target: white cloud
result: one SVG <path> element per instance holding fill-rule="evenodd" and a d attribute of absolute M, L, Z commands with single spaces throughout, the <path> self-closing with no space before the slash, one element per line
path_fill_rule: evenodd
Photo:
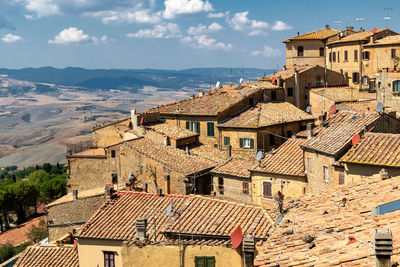
<path fill-rule="evenodd" d="M 278 20 L 279 21 L 276 21 L 272 28 L 272 30 L 277 31 L 289 30 L 293 28 L 292 26 L 287 24 L 283 22 Z"/>
<path fill-rule="evenodd" d="M 11 34 L 6 34 L 1 40 L 4 42 L 8 43 L 12 43 L 17 42 L 22 40 L 24 39 L 20 36 Z"/>
<path fill-rule="evenodd" d="M 26 0 L 25 2 L 25 6 L 26 10 L 35 14 L 36 15 L 26 15 L 25 17 L 29 19 L 37 17 L 38 18 L 42 17 L 47 16 L 55 15 L 60 13 L 59 6 L 52 0 Z"/>
<path fill-rule="evenodd" d="M 205 35 L 200 35 L 198 36 L 187 36 L 181 39 L 182 43 L 183 43 L 194 48 L 208 49 L 211 50 L 223 50 L 227 51 L 232 49 L 232 44 L 228 44 L 221 42 L 216 41 L 216 40 Z"/>
<path fill-rule="evenodd" d="M 244 11 L 246 12 L 235 13 L 232 19 L 228 18 L 227 21 L 228 23 L 234 30 L 239 31 L 247 31 L 250 36 L 267 34 L 263 31 L 269 28 L 269 24 L 265 21 L 251 20 L 248 17 L 249 11 Z"/>
<path fill-rule="evenodd" d="M 124 10 L 117 10 L 119 11 L 111 10 L 92 12 L 88 12 L 84 14 L 96 18 L 101 18 L 102 22 L 106 24 L 113 22 L 139 23 L 156 24 L 161 22 L 161 12 L 151 13 L 152 11 L 149 9 L 144 9 L 140 10 L 134 9 L 128 9 Z"/>
<path fill-rule="evenodd" d="M 257 56 L 261 55 L 267 58 L 277 57 L 281 55 L 281 51 L 278 49 L 273 48 L 266 45 L 263 46 L 265 47 L 261 50 L 256 50 L 251 52 L 252 57 L 253 56 Z"/>
<path fill-rule="evenodd" d="M 99 44 L 102 43 L 107 43 L 108 39 L 106 35 L 100 38 L 100 39 L 94 36 L 90 36 L 82 31 L 74 27 L 72 27 L 63 30 L 55 36 L 53 40 L 49 40 L 48 43 L 51 44 L 69 44 L 90 43 Z"/>
<path fill-rule="evenodd" d="M 207 12 L 213 11 L 213 8 L 210 2 L 207 0 L 205 2 L 201 0 L 165 0 L 164 5 L 165 5 L 165 9 L 163 13 L 163 17 L 166 19 L 173 19 L 180 15 L 194 14 L 198 13 Z"/>
<path fill-rule="evenodd" d="M 225 13 L 221 12 L 219 13 L 210 13 L 206 16 L 209 18 L 221 18 L 225 17 L 228 13 L 228 12 Z"/>
<path fill-rule="evenodd" d="M 207 33 L 208 32 L 215 32 L 220 30 L 224 28 L 219 24 L 215 22 L 214 22 L 207 27 L 206 25 L 200 24 L 197 26 L 190 26 L 188 29 L 188 34 L 193 35 L 202 35 Z"/>
<path fill-rule="evenodd" d="M 173 23 L 162 23 L 164 24 L 157 25 L 152 29 L 144 29 L 140 30 L 136 33 L 130 33 L 126 34 L 127 37 L 132 38 L 153 38 L 162 39 L 173 38 L 177 38 L 181 36 L 181 32 L 180 28 L 177 24 Z"/>

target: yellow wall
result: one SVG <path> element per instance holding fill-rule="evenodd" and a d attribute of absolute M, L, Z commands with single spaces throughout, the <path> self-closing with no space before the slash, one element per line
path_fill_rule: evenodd
<path fill-rule="evenodd" d="M 286 43 L 286 63 L 287 67 L 291 67 L 294 65 L 316 65 L 325 66 L 325 60 L 323 56 L 321 58 L 319 49 L 324 47 L 324 42 L 320 40 L 293 40 L 292 42 Z M 297 49 L 300 45 L 304 47 L 304 57 L 298 57 L 298 53 Z"/>
<path fill-rule="evenodd" d="M 380 84 L 380 85 L 377 91 L 377 98 L 379 102 L 383 102 L 386 106 L 388 106 L 392 108 L 398 112 L 400 112 L 400 94 L 394 94 L 393 91 L 393 81 L 395 81 L 400 80 L 400 72 L 378 72 L 380 73 L 376 73 L 376 85 Z"/>
<path fill-rule="evenodd" d="M 336 103 L 334 101 L 320 95 L 312 92 L 311 90 L 310 93 L 310 98 L 311 112 L 314 116 L 318 117 L 319 115 L 323 115 L 324 112 L 328 112 L 331 106 Z"/>
<path fill-rule="evenodd" d="M 220 131 L 221 149 L 224 148 L 224 142 L 223 144 L 224 137 L 230 137 L 230 141 L 232 156 L 255 157 L 255 155 L 257 151 L 257 133 L 255 129 L 254 130 L 250 129 L 243 129 L 223 128 L 221 126 Z M 254 139 L 254 148 L 240 148 L 240 138 L 250 138 Z"/>
<path fill-rule="evenodd" d="M 371 74 L 371 76 L 376 73 L 380 70 L 387 68 L 392 69 L 394 68 L 394 62 L 392 58 L 391 60 L 391 51 L 392 49 L 396 49 L 396 56 L 400 57 L 400 44 L 396 44 L 394 45 L 366 47 L 363 49 L 370 52 L 370 59 L 368 63 L 365 67 L 366 67 L 366 71 Z M 396 68 L 400 69 L 400 65 Z"/>
<path fill-rule="evenodd" d="M 322 191 L 334 185 L 336 185 L 335 178 L 338 175 L 335 175 L 335 169 L 332 165 L 336 162 L 334 158 L 321 154 L 315 152 L 311 152 L 305 151 L 304 154 L 304 158 L 305 170 L 307 174 L 308 183 L 309 191 L 314 192 Z M 328 166 L 328 179 L 327 182 L 324 178 L 324 166 Z M 312 159 L 311 160 L 311 173 L 309 170 L 308 162 L 308 158 Z"/>
<path fill-rule="evenodd" d="M 101 240 L 95 239 L 97 240 L 87 239 L 78 239 L 78 244 L 79 266 L 82 267 L 104 267 L 104 256 L 103 251 L 115 252 L 115 261 L 116 267 L 120 267 L 124 266 L 123 261 L 121 254 L 122 248 L 122 241 L 105 240 Z M 140 266 L 139 264 L 134 266 Z"/>
<path fill-rule="evenodd" d="M 127 126 L 127 123 L 128 119 L 127 119 L 114 124 L 113 124 L 100 128 L 94 129 L 92 133 L 93 145 L 93 146 L 98 147 L 104 147 L 118 143 L 122 141 L 124 137 L 124 133 L 130 130 L 130 127 Z"/>
<path fill-rule="evenodd" d="M 394 168 L 379 166 L 374 166 L 370 165 L 345 163 L 345 173 L 344 171 L 345 184 L 354 182 L 359 181 L 363 179 L 367 179 L 375 175 L 379 175 L 379 172 L 384 168 L 388 173 L 391 178 L 398 177 L 400 176 L 400 168 Z"/>
<path fill-rule="evenodd" d="M 252 191 L 251 180 L 248 178 L 236 177 L 227 175 L 219 174 L 213 174 L 213 191 L 215 192 L 216 196 L 224 196 L 236 199 L 241 201 L 248 202 L 252 202 L 251 191 Z M 249 193 L 244 195 L 243 190 L 243 184 L 244 182 L 249 184 L 248 185 Z M 219 178 L 220 176 L 223 180 L 223 192 L 220 191 L 218 185 Z"/>

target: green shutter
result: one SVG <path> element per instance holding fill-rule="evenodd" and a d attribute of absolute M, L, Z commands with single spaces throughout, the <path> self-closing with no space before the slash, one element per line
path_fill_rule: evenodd
<path fill-rule="evenodd" d="M 190 122 L 188 121 L 186 121 L 186 129 L 190 130 Z"/>
<path fill-rule="evenodd" d="M 224 145 L 226 146 L 230 145 L 230 137 L 224 137 Z"/>
<path fill-rule="evenodd" d="M 206 267 L 205 257 L 199 257 L 195 256 L 195 267 Z"/>
<path fill-rule="evenodd" d="M 205 257 L 206 259 L 206 267 L 215 267 L 215 257 Z"/>
<path fill-rule="evenodd" d="M 254 139 L 251 138 L 250 141 L 250 148 L 254 148 Z"/>
<path fill-rule="evenodd" d="M 212 122 L 207 122 L 207 136 L 214 137 L 214 123 Z"/>
<path fill-rule="evenodd" d="M 196 124 L 196 129 L 197 127 L 196 132 L 200 134 L 200 122 L 195 122 Z"/>
<path fill-rule="evenodd" d="M 240 146 L 242 149 L 244 141 L 243 138 L 240 138 L 239 142 L 240 140 Z"/>

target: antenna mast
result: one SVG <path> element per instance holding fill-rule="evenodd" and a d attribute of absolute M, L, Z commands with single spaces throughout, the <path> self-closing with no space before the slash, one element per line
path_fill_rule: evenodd
<path fill-rule="evenodd" d="M 390 26 L 389 25 L 389 21 L 391 20 L 391 15 L 390 17 L 392 10 L 393 12 L 393 7 L 386 7 L 384 8 L 385 14 L 384 20 L 386 21 L 386 27 Z"/>

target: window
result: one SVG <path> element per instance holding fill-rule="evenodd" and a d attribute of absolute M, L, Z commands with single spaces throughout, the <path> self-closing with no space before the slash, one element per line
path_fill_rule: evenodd
<path fill-rule="evenodd" d="M 200 134 L 200 122 L 192 121 L 186 121 L 186 129 L 190 130 L 191 131 L 196 132 Z"/>
<path fill-rule="evenodd" d="M 399 92 L 400 90 L 400 80 L 395 80 L 397 81 L 393 81 L 393 92 Z M 379 86 L 380 88 L 380 83 Z"/>
<path fill-rule="evenodd" d="M 271 100 L 275 101 L 276 99 L 277 101 L 277 93 L 274 89 L 272 92 L 271 90 Z"/>
<path fill-rule="evenodd" d="M 358 51 L 356 50 L 354 50 L 354 61 L 358 61 Z"/>
<path fill-rule="evenodd" d="M 243 187 L 242 193 L 248 195 L 249 193 L 249 183 L 247 182 L 243 182 L 242 185 L 242 189 Z"/>
<path fill-rule="evenodd" d="M 224 181 L 222 177 L 218 177 L 218 190 L 220 194 L 223 194 L 224 192 L 223 193 L 224 189 Z"/>
<path fill-rule="evenodd" d="M 352 75 L 352 82 L 356 84 L 359 83 L 359 73 L 358 72 L 354 72 Z"/>
<path fill-rule="evenodd" d="M 195 256 L 195 267 L 215 267 L 215 258 L 214 256 L 210 257 L 203 257 Z"/>
<path fill-rule="evenodd" d="M 225 135 L 224 140 L 224 145 L 226 146 L 230 145 L 230 137 L 226 137 Z"/>
<path fill-rule="evenodd" d="M 263 185 L 263 197 L 266 198 L 271 198 L 272 196 L 272 187 L 270 182 L 265 182 L 264 180 Z"/>
<path fill-rule="evenodd" d="M 322 57 L 324 56 L 324 49 L 322 46 L 319 50 L 319 54 L 321 58 Z"/>
<path fill-rule="evenodd" d="M 369 77 L 367 76 L 363 76 L 362 80 L 362 84 L 365 86 L 369 85 Z"/>
<path fill-rule="evenodd" d="M 252 106 L 254 105 L 254 102 L 253 98 L 249 98 L 249 105 Z"/>
<path fill-rule="evenodd" d="M 396 56 L 396 49 L 391 49 L 391 59 L 394 59 Z"/>
<path fill-rule="evenodd" d="M 327 166 L 323 166 L 324 175 L 324 179 L 325 181 L 329 181 L 329 170 Z"/>
<path fill-rule="evenodd" d="M 116 156 L 116 151 L 115 150 L 111 150 L 111 158 L 115 158 Z"/>
<path fill-rule="evenodd" d="M 207 136 L 212 137 L 216 136 L 215 135 L 214 132 L 214 122 L 207 122 Z"/>
<path fill-rule="evenodd" d="M 308 173 L 312 173 L 312 162 L 311 158 L 307 158 L 308 169 Z"/>
<path fill-rule="evenodd" d="M 335 62 L 336 62 L 336 52 L 333 52 L 332 57 L 332 61 Z"/>
<path fill-rule="evenodd" d="M 287 96 L 289 97 L 293 96 L 293 88 L 287 88 Z"/>
<path fill-rule="evenodd" d="M 338 50 L 337 55 L 337 61 L 340 62 L 340 52 Z"/>
<path fill-rule="evenodd" d="M 348 61 L 348 52 L 346 49 L 344 52 L 344 61 Z"/>
<path fill-rule="evenodd" d="M 269 134 L 269 143 L 270 147 L 271 145 L 275 145 L 275 136 L 273 134 Z"/>
<path fill-rule="evenodd" d="M 304 55 L 304 50 L 303 46 L 299 46 L 297 50 L 298 50 L 298 57 L 303 57 Z"/>
<path fill-rule="evenodd" d="M 114 256 L 115 252 L 104 251 L 103 254 L 104 252 L 104 267 L 115 267 L 115 260 Z"/>
<path fill-rule="evenodd" d="M 239 139 L 240 147 L 243 148 L 254 148 L 254 139 L 250 138 L 241 138 Z"/>
<path fill-rule="evenodd" d="M 329 55 L 329 62 L 332 62 L 332 52 L 330 52 Z"/>
<path fill-rule="evenodd" d="M 293 132 L 289 130 L 288 132 L 287 130 L 287 137 L 290 138 L 293 136 Z"/>

